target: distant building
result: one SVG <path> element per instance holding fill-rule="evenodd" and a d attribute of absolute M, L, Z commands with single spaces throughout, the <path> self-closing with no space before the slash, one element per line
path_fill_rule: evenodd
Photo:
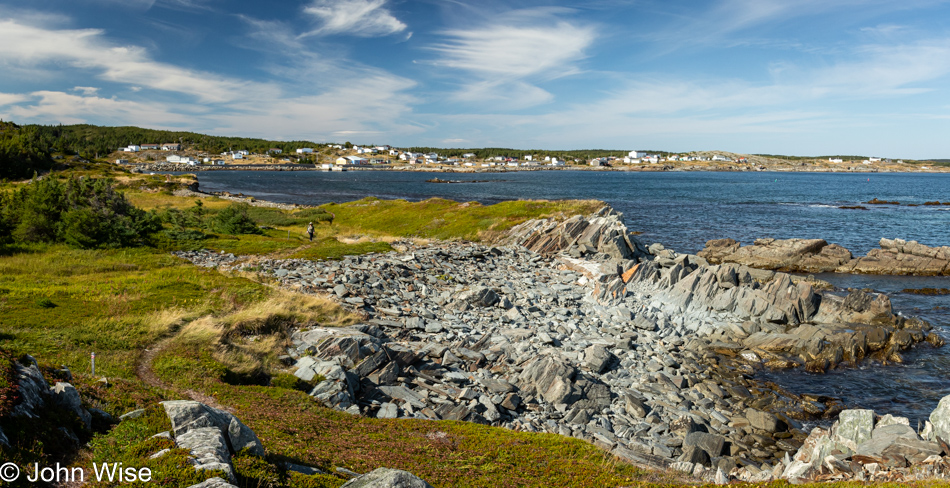
<path fill-rule="evenodd" d="M 300 148 L 296 149 L 296 151 L 297 154 L 309 154 L 313 152 L 313 149 L 311 148 Z"/>
<path fill-rule="evenodd" d="M 359 165 L 368 164 L 368 159 L 356 156 L 346 156 L 337 159 L 335 164 L 342 165 L 348 164 L 353 165 Z"/>
<path fill-rule="evenodd" d="M 142 150 L 157 150 L 161 149 L 161 145 L 157 144 L 142 144 L 141 147 Z"/>
<path fill-rule="evenodd" d="M 128 164 L 129 162 L 128 160 L 124 159 L 116 159 L 115 162 L 115 164 Z"/>
<path fill-rule="evenodd" d="M 649 156 L 649 153 L 645 151 L 634 150 L 629 152 L 628 155 L 631 159 L 637 159 Z"/>
<path fill-rule="evenodd" d="M 136 152 L 140 151 L 141 147 L 142 146 L 136 145 L 129 145 L 129 146 L 121 148 L 120 147 L 120 151 L 125 152 Z"/>
<path fill-rule="evenodd" d="M 280 154 L 282 153 L 282 149 L 278 148 L 271 148 L 266 152 L 269 154 Z"/>
<path fill-rule="evenodd" d="M 467 159 L 474 158 L 476 155 L 473 153 L 466 153 L 462 155 L 462 158 Z"/>
<path fill-rule="evenodd" d="M 161 150 L 166 151 L 177 151 L 181 150 L 181 144 L 177 143 L 165 143 L 161 145 Z"/>

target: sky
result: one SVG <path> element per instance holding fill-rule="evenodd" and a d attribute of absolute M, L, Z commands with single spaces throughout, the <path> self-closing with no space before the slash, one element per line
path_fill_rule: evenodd
<path fill-rule="evenodd" d="M 284 140 L 408 146 L 692 151 L 703 150 L 792 155 L 858 155 L 913 159 L 950 157 L 950 0 L 654 0 L 569 2 L 430 0 L 278 0 L 271 2 L 240 0 L 0 0 L 0 118 L 20 123 L 121 125 Z"/>

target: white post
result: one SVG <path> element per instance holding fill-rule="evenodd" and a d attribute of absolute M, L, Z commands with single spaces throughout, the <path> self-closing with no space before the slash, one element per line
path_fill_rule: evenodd
<path fill-rule="evenodd" d="M 91 354 L 91 372 L 94 377 L 95 375 L 95 354 L 93 351 Z"/>

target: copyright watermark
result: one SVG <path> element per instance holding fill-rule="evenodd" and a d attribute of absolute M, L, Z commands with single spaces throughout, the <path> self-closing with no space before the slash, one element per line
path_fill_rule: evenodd
<path fill-rule="evenodd" d="M 15 464 L 11 462 L 8 462 L 0 466 L 0 480 L 7 482 L 12 482 L 18 479 L 20 475 L 20 468 Z"/>
<path fill-rule="evenodd" d="M 24 473 L 18 465 L 12 462 L 8 462 L 0 465 L 0 481 L 7 482 L 14 482 L 24 475 L 26 480 L 32 483 L 37 481 L 62 483 L 69 482 L 78 482 L 82 483 L 86 481 L 86 471 L 80 467 L 71 467 L 63 466 L 57 463 L 53 466 L 40 467 L 38 463 L 27 465 Z M 93 465 L 91 478 L 98 482 L 106 481 L 123 483 L 146 482 L 151 481 L 152 474 L 149 468 L 124 467 L 123 463 L 101 463 Z"/>

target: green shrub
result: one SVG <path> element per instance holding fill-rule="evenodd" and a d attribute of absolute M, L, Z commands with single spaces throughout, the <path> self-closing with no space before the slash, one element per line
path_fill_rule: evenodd
<path fill-rule="evenodd" d="M 254 221 L 249 217 L 248 212 L 249 205 L 245 203 L 233 203 L 216 214 L 211 220 L 209 226 L 213 232 L 217 232 L 234 235 L 241 234 L 261 234 L 262 232 Z"/>
<path fill-rule="evenodd" d="M 132 246 L 144 243 L 147 236 L 161 229 L 160 221 L 154 213 L 147 213 L 131 205 L 122 193 L 117 192 L 110 182 L 103 179 L 73 178 L 63 181 L 50 177 L 35 179 L 14 192 L 0 195 L 0 236 L 5 236 L 7 241 L 19 244 L 46 242 L 61 242 L 75 248 L 111 248 Z"/>
<path fill-rule="evenodd" d="M 272 376 L 270 382 L 270 386 L 279 388 L 292 389 L 304 391 L 309 391 L 309 384 L 292 374 L 286 373 L 279 373 Z"/>

